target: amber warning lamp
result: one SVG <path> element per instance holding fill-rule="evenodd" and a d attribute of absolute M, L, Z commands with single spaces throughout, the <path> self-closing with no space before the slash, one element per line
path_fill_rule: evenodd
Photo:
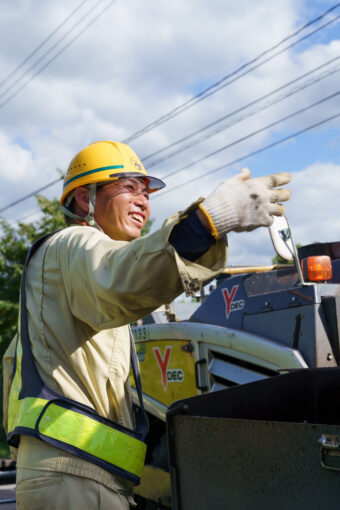
<path fill-rule="evenodd" d="M 301 260 L 301 267 L 303 275 L 305 281 L 315 282 L 326 281 L 332 279 L 332 266 L 330 257 L 325 255 L 320 256 L 310 256 Z"/>

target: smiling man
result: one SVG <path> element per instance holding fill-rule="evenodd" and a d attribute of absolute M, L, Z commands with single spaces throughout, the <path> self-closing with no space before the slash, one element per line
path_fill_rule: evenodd
<path fill-rule="evenodd" d="M 75 156 L 68 169 L 60 202 L 70 226 L 35 242 L 28 257 L 22 283 L 20 320 L 17 334 L 4 357 L 4 419 L 10 444 L 17 449 L 17 507 L 22 510 L 87 508 L 125 510 L 134 505 L 131 489 L 139 480 L 144 461 L 147 420 L 143 405 L 134 345 L 128 325 L 184 292 L 190 296 L 225 268 L 227 252 L 226 233 L 231 230 L 244 231 L 271 224 L 273 216 L 285 213 L 280 202 L 289 199 L 289 190 L 275 188 L 290 181 L 290 175 L 283 173 L 251 180 L 248 169 L 222 184 L 204 200 L 200 198 L 186 210 L 166 220 L 161 229 L 145 237 L 140 235 L 150 215 L 149 194 L 165 187 L 162 181 L 147 174 L 141 162 L 131 148 L 121 143 L 107 141 L 91 144 Z M 134 415 L 131 403 L 129 380 L 130 366 L 134 373 L 140 400 L 140 412 Z"/>
<path fill-rule="evenodd" d="M 96 216 L 99 227 L 104 232 L 112 239 L 130 241 L 139 237 L 150 216 L 149 191 L 147 186 L 143 179 L 122 177 L 118 181 L 105 183 L 97 186 L 96 197 L 97 197 Z M 89 190 L 85 187 L 81 187 L 74 190 L 76 212 L 78 216 L 83 217 L 88 210 L 89 198 Z M 87 224 L 83 220 L 81 224 Z"/>

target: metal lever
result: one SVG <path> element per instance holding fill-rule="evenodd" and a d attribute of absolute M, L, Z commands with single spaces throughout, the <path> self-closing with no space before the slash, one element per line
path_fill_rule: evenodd
<path fill-rule="evenodd" d="M 330 466 L 326 464 L 325 460 L 325 456 L 328 452 L 334 456 L 340 457 L 340 436 L 326 434 L 322 434 L 321 438 L 317 441 L 320 445 L 320 458 L 321 466 L 326 469 L 331 471 L 340 472 L 340 468 Z"/>
<path fill-rule="evenodd" d="M 206 362 L 208 361 L 204 358 L 203 358 L 196 361 L 195 366 L 195 373 L 196 385 L 198 389 L 202 391 L 206 391 L 210 389 L 209 388 L 208 386 L 201 386 L 200 383 L 199 371 L 200 365 L 208 363 Z"/>

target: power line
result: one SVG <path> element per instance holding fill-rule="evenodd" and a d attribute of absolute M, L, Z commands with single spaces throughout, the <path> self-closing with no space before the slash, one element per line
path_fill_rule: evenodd
<path fill-rule="evenodd" d="M 36 210 L 32 210 L 24 215 L 16 219 L 10 220 L 9 223 L 11 225 L 15 225 L 13 224 L 18 223 L 27 218 L 39 213 L 41 213 L 41 209 L 34 209 Z"/>
<path fill-rule="evenodd" d="M 337 3 L 322 14 L 301 27 L 297 31 L 281 40 L 280 42 L 259 55 L 254 59 L 248 62 L 233 72 L 229 74 L 214 84 L 208 87 L 186 102 L 172 110 L 167 115 L 174 113 L 177 109 L 187 105 L 191 102 L 199 98 L 208 92 L 214 93 L 212 89 L 251 64 L 296 35 L 308 27 L 320 20 L 332 11 L 339 7 L 340 3 Z M 88 23 L 81 32 L 80 32 L 51 59 L 30 78 L 30 80 L 23 85 L 3 103 L 0 104 L 0 108 L 4 106 L 6 103 L 26 86 L 56 58 L 68 47 L 113 4 L 117 0 L 112 0 L 97 16 Z M 62 179 L 62 178 L 51 182 L 29 194 L 0 209 L 0 213 L 13 206 L 33 196 L 40 191 L 46 189 Z M 324 28 L 338 19 L 340 15 L 339 15 L 317 29 L 282 50 L 262 63 L 258 64 L 255 68 L 273 58 L 279 54 Z M 161 123 L 165 122 L 164 116 L 154 122 L 162 121 Z M 136 135 L 134 133 L 130 138 L 124 140 L 126 143 Z M 223 84 L 222 86 L 226 86 L 232 82 L 228 82 L 227 84 Z M 244 73 L 244 74 L 236 78 L 237 79 L 248 73 Z M 144 128 L 149 128 L 150 124 Z"/>
<path fill-rule="evenodd" d="M 204 134 L 204 138 L 197 139 L 179 148 L 162 158 L 157 159 L 148 164 L 149 169 L 175 156 L 192 147 L 198 143 L 211 137 L 253 115 L 262 111 L 303 90 L 325 78 L 340 71 L 340 66 L 335 66 L 329 71 L 325 71 L 315 78 L 305 82 L 301 85 L 278 97 L 258 108 L 237 117 L 228 123 L 228 124 L 218 128 L 212 132 Z M 142 157 L 143 162 L 184 142 L 189 140 L 239 113 L 257 104 L 293 84 L 336 61 L 340 59 L 340 56 L 338 56 L 304 74 L 265 94 L 245 105 L 238 108 L 216 120 L 164 147 L 145 157 Z"/>
<path fill-rule="evenodd" d="M 302 37 L 268 58 L 252 67 L 243 73 L 239 74 L 242 70 L 247 68 L 269 53 L 273 51 L 290 39 L 313 24 L 319 21 L 332 11 L 339 7 L 340 3 L 337 3 L 321 15 L 309 22 L 293 33 L 286 37 L 270 48 L 261 53 L 253 59 L 247 62 L 235 70 L 183 103 L 176 107 L 166 114 L 132 134 L 123 141 L 129 143 L 139 137 L 155 128 L 176 116 L 225 87 L 233 83 L 242 77 L 268 62 L 277 56 L 290 49 L 336 21 L 340 15 L 335 17 L 315 30 Z"/>
<path fill-rule="evenodd" d="M 0 99 L 6 95 L 9 92 L 26 76 L 53 50 L 73 31 L 75 27 L 79 26 L 80 23 L 90 15 L 93 11 L 103 0 L 98 0 L 96 4 L 89 10 L 85 13 L 81 19 L 76 21 L 76 23 L 67 31 L 40 57 L 18 78 L 6 89 L 0 93 Z"/>
<path fill-rule="evenodd" d="M 51 33 L 50 33 L 48 37 L 43 40 L 16 68 L 4 79 L 0 83 L 0 88 L 22 67 L 49 41 L 72 17 L 88 0 L 83 0 L 57 27 L 56 27 Z"/>
<path fill-rule="evenodd" d="M 321 99 L 313 103 L 312 104 L 294 112 L 277 120 L 238 139 L 208 154 L 197 159 L 162 177 L 163 179 L 171 177 L 190 167 L 218 154 L 223 151 L 251 138 L 254 136 L 266 131 L 271 128 L 298 115 L 307 111 L 319 105 L 336 97 L 340 94 L 340 90 Z"/>
<path fill-rule="evenodd" d="M 98 18 L 116 2 L 116 0 L 111 0 L 108 5 L 103 8 L 92 20 L 65 45 L 49 60 L 35 73 L 11 95 L 0 104 L 0 108 L 4 107 L 10 100 L 14 97 L 24 88 L 49 65 L 61 54 L 91 26 Z M 50 52 L 48 51 L 39 61 L 46 56 Z M 103 1 L 99 0 L 96 5 L 96 6 Z M 35 65 L 35 64 L 29 69 L 31 70 Z M 7 93 L 11 87 L 5 92 Z M 57 45 L 55 43 L 54 47 Z"/>
<path fill-rule="evenodd" d="M 339 92 L 337 92 L 320 100 L 306 107 L 295 112 L 259 129 L 254 131 L 243 137 L 242 137 L 219 149 L 181 167 L 174 171 L 161 177 L 164 179 L 168 178 L 204 160 L 215 155 L 220 152 L 229 148 L 267 130 L 272 127 L 312 108 L 326 101 L 331 99 L 339 94 Z M 46 184 L 42 187 L 22 197 L 0 209 L 0 214 L 13 206 L 34 196 L 38 193 L 54 185 L 62 180 L 63 176 Z M 337 60 L 338 57 L 332 60 Z"/>
<path fill-rule="evenodd" d="M 59 178 L 49 183 L 48 183 L 34 191 L 24 196 L 5 206 L 0 209 L 0 214 L 6 210 L 12 207 L 25 200 L 34 196 L 38 193 L 59 182 L 63 179 L 63 176 L 60 176 Z"/>
<path fill-rule="evenodd" d="M 158 194 L 156 196 L 152 195 L 151 200 L 156 199 L 194 182 L 199 179 L 205 178 L 207 176 L 227 168 L 252 156 L 256 155 L 296 137 L 337 118 L 340 116 L 340 111 L 338 113 L 291 134 L 278 140 L 240 157 L 235 159 L 212 170 L 204 173 L 196 177 Z M 48 187 L 64 178 L 60 177 L 59 179 L 39 189 L 1 209 L 0 208 L 0 213 L 22 201 L 33 196 L 47 187 Z M 340 93 L 340 91 L 333 94 L 332 97 L 334 97 Z M 325 98 L 318 103 L 321 103 L 329 98 Z M 310 108 L 311 106 L 304 109 L 304 110 Z M 26 217 L 31 215 L 29 213 Z"/>
<path fill-rule="evenodd" d="M 222 170 L 232 165 L 240 162 L 252 156 L 260 153 L 271 148 L 281 144 L 291 139 L 311 130 L 339 117 L 340 116 L 340 112 L 339 112 L 325 119 L 287 136 L 249 153 L 236 159 L 218 167 L 208 172 L 202 174 L 196 177 L 178 185 L 172 188 L 160 193 L 155 196 L 151 196 L 151 199 L 156 199 L 185 186 L 194 182 L 199 179 L 205 178 L 207 176 Z"/>

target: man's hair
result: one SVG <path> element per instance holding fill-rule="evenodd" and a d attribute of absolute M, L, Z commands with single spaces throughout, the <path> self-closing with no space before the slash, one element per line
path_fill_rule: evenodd
<path fill-rule="evenodd" d="M 64 213 L 64 218 L 67 226 L 71 226 L 72 224 L 76 223 L 75 219 L 70 217 Z M 71 201 L 67 207 L 67 209 L 74 213 L 74 211 L 75 201 L 74 196 Z"/>

